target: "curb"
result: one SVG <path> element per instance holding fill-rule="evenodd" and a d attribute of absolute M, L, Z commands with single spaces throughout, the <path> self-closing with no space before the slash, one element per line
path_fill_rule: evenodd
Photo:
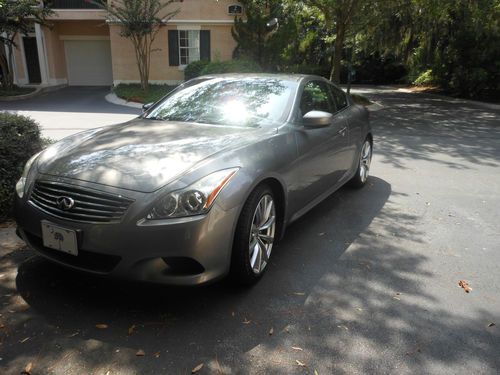
<path fill-rule="evenodd" d="M 467 99 L 457 98 L 449 96 L 438 94 L 422 92 L 416 92 L 408 89 L 402 88 L 397 88 L 396 91 L 407 93 L 419 94 L 423 94 L 428 96 L 442 99 L 446 99 L 453 102 L 458 103 L 469 104 L 474 105 L 488 109 L 496 110 L 500 110 L 500 104 L 496 104 Z"/>
<path fill-rule="evenodd" d="M 105 96 L 105 100 L 111 103 L 116 105 L 120 105 L 133 108 L 142 109 L 142 104 L 134 102 L 130 102 L 125 100 L 118 97 L 114 93 L 110 93 Z"/>
<path fill-rule="evenodd" d="M 54 91 L 67 87 L 67 83 L 62 85 L 48 86 L 40 87 L 36 87 L 34 91 L 24 95 L 8 96 L 0 97 L 0 102 L 5 101 L 5 102 L 18 101 L 29 99 L 39 96 L 45 93 Z"/>
<path fill-rule="evenodd" d="M 366 105 L 366 109 L 371 112 L 374 112 L 379 111 L 385 108 L 384 106 L 377 102 L 373 101 L 370 102 L 374 103 L 367 106 Z"/>

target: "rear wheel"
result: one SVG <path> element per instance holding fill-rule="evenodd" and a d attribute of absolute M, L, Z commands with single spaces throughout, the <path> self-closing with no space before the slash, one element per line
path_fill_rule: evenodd
<path fill-rule="evenodd" d="M 272 191 L 266 184 L 258 187 L 252 192 L 244 206 L 240 216 L 236 230 L 232 257 L 231 270 L 231 274 L 234 279 L 243 284 L 249 285 L 254 283 L 261 278 L 269 262 L 275 238 L 276 230 L 276 208 L 274 196 Z"/>
<path fill-rule="evenodd" d="M 359 162 L 357 170 L 350 182 L 351 186 L 356 188 L 360 188 L 365 185 L 368 178 L 371 164 L 372 156 L 372 144 L 368 138 L 367 138 L 362 145 L 361 150 L 359 157 Z"/>

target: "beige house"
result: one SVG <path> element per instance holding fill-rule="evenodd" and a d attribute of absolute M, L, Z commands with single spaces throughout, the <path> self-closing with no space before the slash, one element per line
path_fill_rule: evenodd
<path fill-rule="evenodd" d="M 130 41 L 120 36 L 120 26 L 106 21 L 107 13 L 85 0 L 52 0 L 54 15 L 49 18 L 53 27 L 47 28 L 36 24 L 32 33 L 18 37 L 16 50 L 14 56 L 14 68 L 15 83 L 21 84 L 92 86 L 139 82 L 139 75 L 136 63 L 134 49 Z M 234 0 L 178 0 L 170 6 L 169 10 L 180 9 L 179 13 L 160 30 L 154 43 L 151 62 L 150 82 L 174 84 L 184 80 L 183 70 L 188 63 L 200 59 L 223 60 L 231 59 L 236 43 L 232 37 L 231 30 L 235 15 L 242 15 L 243 6 Z"/>

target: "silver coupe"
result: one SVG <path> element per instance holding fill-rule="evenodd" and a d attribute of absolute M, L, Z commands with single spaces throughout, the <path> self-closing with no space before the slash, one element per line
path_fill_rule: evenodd
<path fill-rule="evenodd" d="M 300 217 L 346 183 L 359 188 L 367 182 L 372 155 L 373 138 L 367 109 L 356 104 L 339 88 L 323 78 L 308 75 L 232 74 L 199 77 L 183 84 L 156 103 L 144 106 L 144 113 L 134 120 L 121 124 L 87 131 L 68 137 L 49 147 L 29 160 L 16 187 L 15 213 L 19 234 L 31 248 L 52 261 L 86 272 L 168 284 L 193 285 L 209 282 L 230 275 L 239 282 L 250 285 L 261 278 L 269 262 L 273 247 L 284 234 L 286 226 Z"/>

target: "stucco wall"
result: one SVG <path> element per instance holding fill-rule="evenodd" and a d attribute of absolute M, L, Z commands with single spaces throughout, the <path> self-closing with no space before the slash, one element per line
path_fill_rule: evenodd
<path fill-rule="evenodd" d="M 44 26 L 43 31 L 45 39 L 45 43 L 47 54 L 47 58 L 49 74 L 49 79 L 54 79 L 63 80 L 67 78 L 66 69 L 66 64 L 64 50 L 64 46 L 63 41 L 59 39 L 59 35 L 56 28 L 50 29 Z"/>
<path fill-rule="evenodd" d="M 17 71 L 16 70 L 17 76 L 17 78 L 23 83 L 27 83 L 28 78 L 26 75 L 26 68 L 24 59 L 23 44 L 22 37 L 18 34 L 15 39 L 15 42 L 18 48 L 14 48 L 14 60 L 16 65 Z"/>
<path fill-rule="evenodd" d="M 54 29 L 60 36 L 69 35 L 100 35 L 104 36 L 109 35 L 109 30 L 108 26 L 105 22 L 101 21 L 63 21 L 59 22 L 54 22 Z"/>
<path fill-rule="evenodd" d="M 181 3 L 175 3 L 170 6 L 171 9 L 180 9 L 180 12 L 172 20 L 184 20 L 188 19 L 195 20 L 226 20 L 230 21 L 234 19 L 234 16 L 232 16 L 227 13 L 228 5 L 239 4 L 239 1 L 229 0 L 185 0 Z"/>
<path fill-rule="evenodd" d="M 113 75 L 115 83 L 122 82 L 139 81 L 139 77 L 133 45 L 129 40 L 120 36 L 120 27 L 116 25 L 111 25 L 110 30 L 111 46 L 113 66 Z M 160 30 L 155 40 L 152 50 L 151 61 L 150 80 L 155 81 L 171 83 L 178 82 L 184 80 L 184 73 L 182 69 L 176 66 L 169 66 L 168 49 L 168 30 L 177 29 L 177 25 L 170 25 Z M 232 58 L 232 54 L 236 44 L 231 34 L 231 29 L 232 25 L 202 25 L 201 30 L 211 30 L 211 57 L 212 61 L 219 60 L 224 61 Z"/>
<path fill-rule="evenodd" d="M 173 11 L 178 9 L 181 11 L 172 20 L 224 20 L 231 21 L 235 17 L 228 14 L 228 5 L 239 4 L 241 3 L 236 0 L 184 0 L 182 1 L 178 1 L 169 5 L 164 11 Z M 119 0 L 112 0 L 113 3 L 119 3 Z"/>
<path fill-rule="evenodd" d="M 107 24 L 104 19 L 102 11 L 90 11 L 93 16 L 88 19 L 82 19 L 89 11 L 73 10 L 57 11 L 52 18 L 52 28 L 42 27 L 47 58 L 48 71 L 50 83 L 60 83 L 67 79 L 66 62 L 64 46 L 64 39 L 93 37 L 100 38 L 110 38 L 112 56 L 113 74 L 115 83 L 123 81 L 128 82 L 135 82 L 139 80 L 134 50 L 131 42 L 119 35 L 120 29 L 118 25 Z M 180 27 L 207 30 L 211 31 L 211 60 L 230 60 L 236 44 L 231 35 L 232 22 L 234 17 L 227 13 L 228 6 L 240 2 L 232 0 L 185 0 L 171 4 L 167 10 L 174 10 L 180 7 L 180 12 L 169 22 L 168 26 L 162 28 L 158 34 L 153 47 L 150 76 L 150 81 L 177 82 L 184 80 L 184 74 L 182 68 L 169 66 L 168 51 L 168 30 Z M 21 81 L 27 80 L 24 64 L 24 57 L 21 49 L 16 49 L 15 54 L 18 76 Z M 98 16 L 103 20 L 95 20 Z"/>

